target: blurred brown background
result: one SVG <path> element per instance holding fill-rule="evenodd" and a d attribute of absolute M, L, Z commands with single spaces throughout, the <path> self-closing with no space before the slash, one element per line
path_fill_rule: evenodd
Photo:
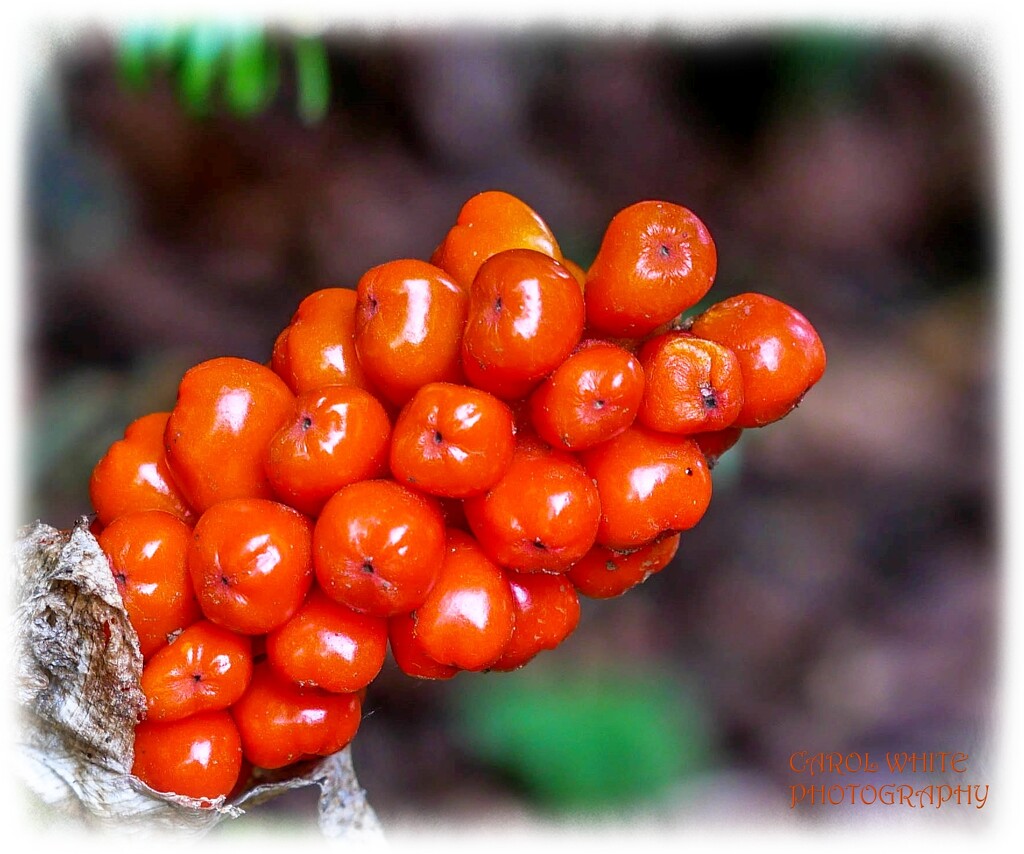
<path fill-rule="evenodd" d="M 281 86 L 265 111 L 240 117 L 218 103 L 202 118 L 182 108 L 171 68 L 140 93 L 119 81 L 111 33 L 85 32 L 62 50 L 32 104 L 28 136 L 28 369 L 23 388 L 27 417 L 22 517 L 66 525 L 89 510 L 87 483 L 92 465 L 135 416 L 172 406 L 180 373 L 202 358 L 232 354 L 262 361 L 302 296 L 320 287 L 353 285 L 365 268 L 398 257 L 428 257 L 468 196 L 495 187 L 519 195 L 548 221 L 567 255 L 587 266 L 613 213 L 640 198 L 667 198 L 697 211 L 716 239 L 721 263 L 713 298 L 759 290 L 798 306 L 820 330 L 830 358 L 825 378 L 784 422 L 748 434 L 718 468 L 712 507 L 669 568 L 617 601 L 584 603 L 582 626 L 566 644 L 513 676 L 464 674 L 447 684 L 415 683 L 389 666 L 370 690 L 354 752 L 356 768 L 386 828 L 422 821 L 453 827 L 482 820 L 641 815 L 655 826 L 739 818 L 819 822 L 852 811 L 882 817 L 884 807 L 790 809 L 790 784 L 835 781 L 795 777 L 787 764 L 794 751 L 965 751 L 973 756 L 966 783 L 986 783 L 999 632 L 994 493 L 996 231 L 991 118 L 973 55 L 932 40 L 842 31 L 777 29 L 709 38 L 674 32 L 643 36 L 547 31 L 323 36 L 331 89 L 326 115 L 311 124 L 299 120 L 288 32 L 271 33 L 269 44 L 281 52 Z M 267 816 L 307 821 L 314 799 L 299 795 L 265 808 Z"/>

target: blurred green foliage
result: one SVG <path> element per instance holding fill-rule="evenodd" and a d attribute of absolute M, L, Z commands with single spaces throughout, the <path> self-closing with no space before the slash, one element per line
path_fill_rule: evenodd
<path fill-rule="evenodd" d="M 703 768 L 708 760 L 710 736 L 699 706 L 674 683 L 652 675 L 606 672 L 571 674 L 543 670 L 535 665 L 515 673 L 465 683 L 455 699 L 457 717 L 469 749 L 480 759 L 499 768 L 517 780 L 543 806 L 557 810 L 598 810 L 626 806 L 664 794 L 674 784 Z"/>
<path fill-rule="evenodd" d="M 275 98 L 281 83 L 281 53 L 286 50 L 281 40 L 273 40 L 264 28 L 251 25 L 232 26 L 212 23 L 177 26 L 143 25 L 125 28 L 119 35 L 116 54 L 119 75 L 126 88 L 143 93 L 151 84 L 154 73 L 174 76 L 179 100 L 189 113 L 196 116 L 209 115 L 221 101 L 233 115 L 245 118 L 264 110 Z M 320 38 L 294 35 L 289 42 L 293 58 L 298 113 L 305 123 L 314 124 L 325 116 L 330 98 L 330 78 L 326 48 Z"/>
<path fill-rule="evenodd" d="M 878 40 L 865 34 L 830 28 L 797 30 L 790 38 L 780 42 L 779 49 L 781 82 L 787 94 L 794 102 L 793 106 L 820 108 L 822 103 L 835 105 L 854 99 L 860 94 L 869 76 L 880 47 Z"/>

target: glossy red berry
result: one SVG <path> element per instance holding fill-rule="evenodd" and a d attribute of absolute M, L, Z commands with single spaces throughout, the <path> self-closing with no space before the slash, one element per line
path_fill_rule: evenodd
<path fill-rule="evenodd" d="M 658 433 L 640 425 L 634 425 L 611 440 L 581 453 L 580 457 L 600 496 L 601 518 L 595 542 L 617 550 L 630 550 L 646 544 L 662 533 L 686 530 L 699 523 L 710 502 L 712 486 L 706 461 L 697 444 L 687 437 Z"/>
<path fill-rule="evenodd" d="M 226 709 L 239 699 L 247 688 L 252 672 L 252 643 L 250 638 L 233 632 L 206 620 L 199 620 L 188 627 L 168 645 L 156 652 L 143 668 L 140 686 L 146 698 L 146 720 L 172 721 L 202 712 Z"/>
<path fill-rule="evenodd" d="M 239 733 L 230 714 L 225 711 L 202 712 L 177 721 L 144 721 L 135 728 L 133 774 L 153 789 L 202 800 L 214 800 L 228 795 L 236 787 L 242 766 L 242 753 Z"/>
<path fill-rule="evenodd" d="M 644 394 L 637 413 L 638 422 L 654 430 L 682 435 L 721 430 L 731 425 L 739 414 L 743 405 L 743 381 L 738 358 L 728 347 L 679 331 L 673 331 L 655 337 L 645 343 L 638 353 L 646 379 Z"/>
<path fill-rule="evenodd" d="M 490 560 L 470 534 L 449 529 L 445 557 L 437 580 L 424 601 L 416 610 L 414 635 L 424 652 L 435 661 L 465 670 L 478 671 L 487 668 L 499 658 L 511 639 L 515 620 L 513 594 L 504 570 Z"/>
<path fill-rule="evenodd" d="M 585 342 L 539 385 L 529 399 L 529 411 L 532 424 L 540 436 L 553 447 L 575 450 L 591 447 L 614 436 L 632 424 L 644 393 L 645 377 L 640 362 L 628 351 L 616 345 L 598 340 Z"/>
<path fill-rule="evenodd" d="M 436 579 L 444 553 L 445 533 L 442 513 L 436 501 L 390 480 L 361 481 L 344 487 L 328 501 L 316 523 L 313 540 L 316 577 L 325 593 L 331 598 L 356 610 L 380 617 L 387 617 L 412 610 L 420 605 Z"/>
<path fill-rule="evenodd" d="M 342 385 L 369 388 L 370 383 L 359 361 L 355 345 L 355 313 L 357 298 L 355 290 L 348 288 L 326 288 L 311 293 L 301 301 L 287 328 L 277 337 L 272 356 L 273 368 L 295 394 L 327 385 Z"/>
<path fill-rule="evenodd" d="M 288 340 L 291 326 L 287 326 L 281 330 L 275 339 L 270 358 L 266 364 L 291 387 L 291 383 L 288 381 L 287 376 L 289 368 L 288 363 Z"/>
<path fill-rule="evenodd" d="M 403 673 L 413 677 L 432 680 L 445 680 L 453 678 L 459 671 L 458 667 L 439 663 L 428 655 L 415 635 L 416 619 L 414 612 L 396 615 L 388 620 L 388 632 L 390 646 L 395 663 Z"/>
<path fill-rule="evenodd" d="M 378 674 L 384 663 L 387 647 L 387 623 L 385 619 L 357 612 L 327 597 L 318 587 L 314 587 L 302 607 L 289 621 L 268 634 L 266 642 L 267 659 L 278 673 L 302 687 L 318 687 L 334 693 L 352 693 L 366 687 Z"/>
<path fill-rule="evenodd" d="M 433 495 L 450 498 L 463 498 L 482 493 L 494 485 L 504 474 L 511 462 L 515 446 L 512 414 L 507 405 L 489 393 L 467 386 L 445 383 L 433 383 L 421 387 L 401 412 L 396 422 L 390 450 L 390 467 L 396 480 Z"/>
<path fill-rule="evenodd" d="M 201 613 L 187 566 L 187 555 L 191 540 L 191 530 L 177 517 L 159 510 L 149 510 L 120 516 L 99 534 L 98 543 L 106 555 L 130 622 L 136 631 L 142 655 L 147 658 L 167 644 L 168 636 L 186 627 L 200 618 Z"/>
<path fill-rule="evenodd" d="M 809 389 L 821 379 L 826 367 L 826 354 L 818 333 L 802 314 L 779 300 L 762 294 L 747 293 L 732 297 L 713 306 L 693 320 L 690 330 L 696 336 L 717 342 L 733 350 L 738 358 L 744 386 L 744 403 L 733 425 L 744 428 L 764 426 L 785 416 L 800 402 Z"/>
<path fill-rule="evenodd" d="M 540 443 L 525 443 L 519 446 L 504 477 L 487 493 L 463 501 L 466 515 L 473 532 L 489 557 L 502 566 L 523 571 L 563 572 L 590 549 L 595 540 L 601 515 L 598 490 L 581 464 L 570 454 L 548 448 Z"/>
<path fill-rule="evenodd" d="M 322 386 L 297 395 L 292 416 L 269 441 L 266 458 L 266 472 L 276 498 L 309 515 L 317 515 L 331 496 L 348 484 L 386 474 L 387 470 L 391 423 L 383 406 L 372 394 L 357 386 Z"/>
<path fill-rule="evenodd" d="M 189 571 L 204 615 L 210 620 L 233 631 L 250 635 L 264 634 L 283 624 L 298 610 L 312 584 L 313 574 L 311 551 L 312 523 L 308 518 L 284 504 L 264 499 L 236 499 L 216 504 L 203 514 L 196 526 L 188 556 Z"/>
<path fill-rule="evenodd" d="M 347 745 L 355 735 L 360 724 L 361 702 L 358 693 L 337 694 L 313 688 L 303 689 L 277 674 L 267 662 L 256 665 L 248 690 L 232 708 L 232 713 L 240 735 L 244 756 L 256 767 L 267 769 L 280 768 L 303 759 L 333 754 Z"/>
<path fill-rule="evenodd" d="M 164 431 L 170 413 L 163 412 L 146 415 L 131 423 L 125 431 L 123 438 L 113 443 L 92 471 L 89 487 L 91 500 L 101 526 L 107 526 L 117 518 L 128 513 L 146 510 L 162 510 L 176 516 L 189 525 L 194 524 L 196 517 L 178 488 L 165 460 Z"/>
<path fill-rule="evenodd" d="M 201 514 L 216 502 L 236 498 L 269 498 L 273 494 L 264 469 L 267 445 L 272 437 L 292 413 L 295 398 L 282 380 L 266 366 L 243 359 L 224 357 L 203 362 L 187 371 L 179 386 L 177 401 L 167 422 L 164 438 L 167 463 L 180 490 L 194 511 Z"/>
<path fill-rule="evenodd" d="M 714 432 L 694 434 L 691 438 L 696 442 L 704 455 L 710 470 L 714 467 L 725 453 L 737 444 L 743 432 L 742 428 L 733 426 Z"/>
<path fill-rule="evenodd" d="M 463 369 L 468 382 L 503 399 L 522 397 L 563 362 L 576 346 L 582 333 L 584 316 L 583 298 L 577 281 L 565 267 L 546 255 L 527 249 L 515 249 L 495 254 L 481 266 L 471 287 L 468 316 L 462 344 Z"/>
<path fill-rule="evenodd" d="M 588 272 L 585 290 L 588 328 L 599 335 L 641 338 L 696 304 L 711 288 L 717 269 L 717 251 L 708 229 L 692 211 L 678 205 L 661 201 L 642 201 L 620 211 L 610 221 L 595 259 Z"/>
<path fill-rule="evenodd" d="M 431 261 L 446 271 L 466 289 L 470 287 L 481 265 L 496 253 L 516 248 L 533 250 L 558 260 L 563 257 L 551 230 L 535 211 L 518 198 L 502 191 L 485 191 L 469 199 L 463 206 L 454 225 L 434 252 Z"/>
<path fill-rule="evenodd" d="M 499 659 L 489 669 L 500 671 L 508 671 L 522 667 L 542 651 L 555 649 L 576 629 L 580 618 L 580 604 L 575 588 L 567 576 L 542 573 L 522 573 L 509 570 L 507 575 L 514 599 L 515 624 L 512 638 Z"/>
<path fill-rule="evenodd" d="M 569 570 L 568 578 L 581 594 L 590 598 L 601 599 L 614 598 L 644 582 L 649 577 L 665 568 L 676 554 L 681 536 L 677 533 L 662 537 L 633 551 L 621 552 L 597 545 L 582 559 Z"/>
<path fill-rule="evenodd" d="M 371 268 L 358 281 L 355 329 L 355 343 L 361 366 L 379 393 L 396 405 L 403 405 L 423 385 L 434 382 L 457 382 L 461 380 L 460 349 L 468 302 L 467 292 L 438 267 L 419 260 L 396 260 Z"/>

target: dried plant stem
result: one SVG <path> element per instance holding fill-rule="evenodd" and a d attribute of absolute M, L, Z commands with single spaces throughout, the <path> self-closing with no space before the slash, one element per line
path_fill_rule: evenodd
<path fill-rule="evenodd" d="M 163 830 L 204 834 L 225 818 L 236 818 L 265 801 L 295 787 L 319 785 L 319 827 L 327 837 L 369 841 L 383 838 L 379 822 L 356 778 L 349 749 L 303 767 L 290 777 L 255 783 L 230 803 L 221 797 L 210 806 L 186 797 L 155 792 L 129 773 L 133 763 L 134 727 L 146 704 L 139 685 L 143 657 L 105 557 L 84 518 L 69 532 L 37 522 L 20 530 L 13 552 L 15 583 L 16 694 L 20 712 L 18 735 L 19 774 L 29 790 L 54 810 L 90 826 L 148 832 Z"/>

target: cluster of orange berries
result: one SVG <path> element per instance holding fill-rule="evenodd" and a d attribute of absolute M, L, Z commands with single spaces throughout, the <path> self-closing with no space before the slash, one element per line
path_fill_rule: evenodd
<path fill-rule="evenodd" d="M 616 597 L 670 563 L 682 532 L 697 524 L 711 501 L 711 466 L 747 430 L 787 415 L 825 370 L 825 353 L 817 333 L 800 313 L 773 298 L 753 293 L 729 298 L 687 321 L 677 320 L 704 297 L 716 277 L 717 255 L 710 233 L 692 211 L 666 202 L 640 202 L 613 217 L 588 272 L 563 256 L 550 229 L 530 207 L 508 193 L 485 192 L 470 199 L 430 259 L 389 261 L 364 273 L 355 289 L 329 288 L 307 295 L 275 342 L 268 365 L 228 356 L 204 362 L 185 372 L 173 411 L 148 415 L 133 423 L 96 466 L 90 484 L 99 543 L 106 554 L 142 651 L 146 717 L 136 726 L 134 774 L 155 789 L 208 800 L 237 790 L 247 765 L 270 769 L 338 751 L 357 733 L 365 689 L 382 668 L 389 648 L 400 670 L 419 678 L 448 679 L 461 670 L 513 670 L 562 642 L 579 623 L 579 596 Z"/>

